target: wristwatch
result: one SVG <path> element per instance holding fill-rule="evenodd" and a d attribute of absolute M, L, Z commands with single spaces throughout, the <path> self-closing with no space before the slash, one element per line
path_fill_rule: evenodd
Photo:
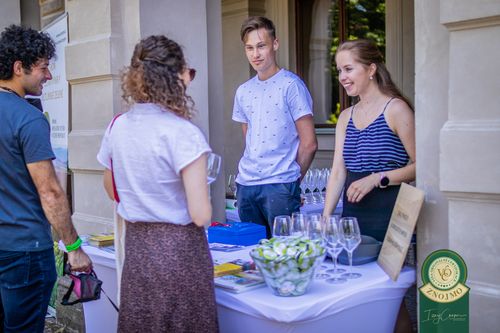
<path fill-rule="evenodd" d="M 385 172 L 381 172 L 380 175 L 379 189 L 380 188 L 385 188 L 389 185 L 390 181 Z"/>

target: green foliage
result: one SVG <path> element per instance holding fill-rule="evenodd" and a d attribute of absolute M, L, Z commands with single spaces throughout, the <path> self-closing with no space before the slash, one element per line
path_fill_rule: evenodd
<path fill-rule="evenodd" d="M 59 277 L 63 276 L 64 266 L 64 252 L 59 249 L 58 244 L 57 242 L 54 242 L 53 247 L 55 258 L 55 263 L 58 279 L 57 279 L 52 291 L 51 296 L 49 303 L 49 305 L 55 308 L 55 306 L 57 299 L 57 288 Z"/>
<path fill-rule="evenodd" d="M 347 21 L 347 39 L 367 38 L 374 40 L 382 53 L 385 54 L 385 1 L 381 0 L 350 0 L 346 1 Z M 338 1 L 332 1 L 331 14 L 331 34 L 332 42 L 330 50 L 330 56 L 334 57 L 340 41 L 339 30 L 338 26 L 340 19 L 340 15 Z"/>
<path fill-rule="evenodd" d="M 341 111 L 340 108 L 340 103 L 336 103 L 336 108 L 335 112 L 332 112 L 329 119 L 325 122 L 328 124 L 336 125 Z"/>
<path fill-rule="evenodd" d="M 386 39 L 385 36 L 385 0 L 337 0 L 332 2 L 330 10 L 330 34 L 331 38 L 330 53 L 332 61 L 331 67 L 332 79 L 332 114 L 327 122 L 335 125 L 340 112 L 340 104 L 335 102 L 339 102 L 339 88 L 338 75 L 334 58 L 341 38 L 339 34 L 339 26 L 340 14 L 338 2 L 345 1 L 347 18 L 347 40 L 351 39 L 366 38 L 375 41 L 380 51 L 385 54 Z M 333 108 L 335 104 L 335 111 Z"/>

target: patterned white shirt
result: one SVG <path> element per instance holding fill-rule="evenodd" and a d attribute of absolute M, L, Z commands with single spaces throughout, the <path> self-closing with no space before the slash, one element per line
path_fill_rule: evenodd
<path fill-rule="evenodd" d="M 296 161 L 299 144 L 299 139 L 295 124 L 298 119 L 307 115 L 312 115 L 312 98 L 303 81 L 295 74 L 282 68 L 280 71 L 265 81 L 260 81 L 257 75 L 241 85 L 237 90 L 234 101 L 232 120 L 247 124 L 246 145 L 243 156 L 239 162 L 237 182 L 242 185 L 255 185 L 279 183 L 288 183 L 296 181 L 300 176 L 300 167 Z"/>

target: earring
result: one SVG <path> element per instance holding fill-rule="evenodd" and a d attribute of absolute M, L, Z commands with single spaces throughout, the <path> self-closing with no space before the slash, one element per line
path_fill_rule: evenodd
<path fill-rule="evenodd" d="M 373 80 L 373 76 L 370 76 L 369 79 L 372 80 Z"/>

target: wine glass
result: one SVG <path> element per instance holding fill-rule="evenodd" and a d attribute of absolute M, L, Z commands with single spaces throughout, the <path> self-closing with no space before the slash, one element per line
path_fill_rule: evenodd
<path fill-rule="evenodd" d="M 343 235 L 340 229 L 338 221 L 336 216 L 330 215 L 325 217 L 322 226 L 323 237 L 325 242 L 325 246 L 332 259 L 333 265 L 334 263 L 334 268 L 326 271 L 328 273 L 334 274 L 335 275 L 346 271 L 343 269 L 337 269 L 337 259 L 338 255 L 343 249 Z M 327 283 L 338 284 L 347 282 L 347 279 L 342 277 L 333 277 L 326 280 Z"/>
<path fill-rule="evenodd" d="M 328 182 L 329 174 L 329 170 L 325 168 L 321 170 L 320 184 L 319 189 L 320 189 L 319 194 L 319 198 L 321 203 L 324 203 L 325 201 L 326 191 L 326 187 Z"/>
<path fill-rule="evenodd" d="M 306 215 L 299 212 L 294 212 L 293 214 L 292 212 L 291 223 L 291 235 L 294 236 L 306 236 L 306 221 L 307 217 Z"/>
<path fill-rule="evenodd" d="M 274 220 L 272 232 L 272 236 L 275 237 L 286 237 L 291 235 L 291 223 L 290 216 L 286 215 L 279 215 L 274 218 Z"/>
<path fill-rule="evenodd" d="M 318 213 L 313 213 L 315 214 L 310 214 L 308 220 L 306 230 L 306 236 L 311 240 L 323 245 L 324 242 L 322 234 L 322 215 Z"/>
<path fill-rule="evenodd" d="M 318 213 L 309 214 L 307 219 L 306 230 L 306 237 L 313 241 L 318 243 L 322 246 L 324 246 L 324 242 L 322 234 L 322 215 Z M 319 273 L 315 275 L 315 278 L 320 279 L 325 279 L 330 277 L 330 275 L 325 273 Z M 326 264 L 319 266 L 323 269 L 327 268 Z"/>
<path fill-rule="evenodd" d="M 313 169 L 312 175 L 313 175 L 312 199 L 312 203 L 317 204 L 317 203 L 321 203 L 321 189 L 322 191 L 321 184 L 321 171 L 318 169 Z"/>
<path fill-rule="evenodd" d="M 307 172 L 306 174 L 301 181 L 299 187 L 300 185 L 301 193 L 301 200 L 302 198 L 305 205 L 307 199 L 306 198 L 307 180 Z"/>
<path fill-rule="evenodd" d="M 229 175 L 228 184 L 228 188 L 233 198 L 236 199 L 237 190 L 236 179 L 236 175 L 231 174 Z"/>
<path fill-rule="evenodd" d="M 307 191 L 310 191 L 311 174 L 311 170 L 309 169 L 302 180 L 301 185 L 304 190 L 304 204 L 309 204 L 311 203 L 310 192 Z"/>
<path fill-rule="evenodd" d="M 207 183 L 209 184 L 213 183 L 216 179 L 220 171 L 221 161 L 221 156 L 215 153 L 210 152 L 208 155 L 207 162 Z"/>
<path fill-rule="evenodd" d="M 358 247 L 361 242 L 361 235 L 358 223 L 356 217 L 344 217 L 340 219 L 339 225 L 342 233 L 343 233 L 344 241 L 343 245 L 348 254 L 349 264 L 349 272 L 341 275 L 341 276 L 350 279 L 354 279 L 363 276 L 359 273 L 352 273 L 352 255 L 354 250 Z"/>

